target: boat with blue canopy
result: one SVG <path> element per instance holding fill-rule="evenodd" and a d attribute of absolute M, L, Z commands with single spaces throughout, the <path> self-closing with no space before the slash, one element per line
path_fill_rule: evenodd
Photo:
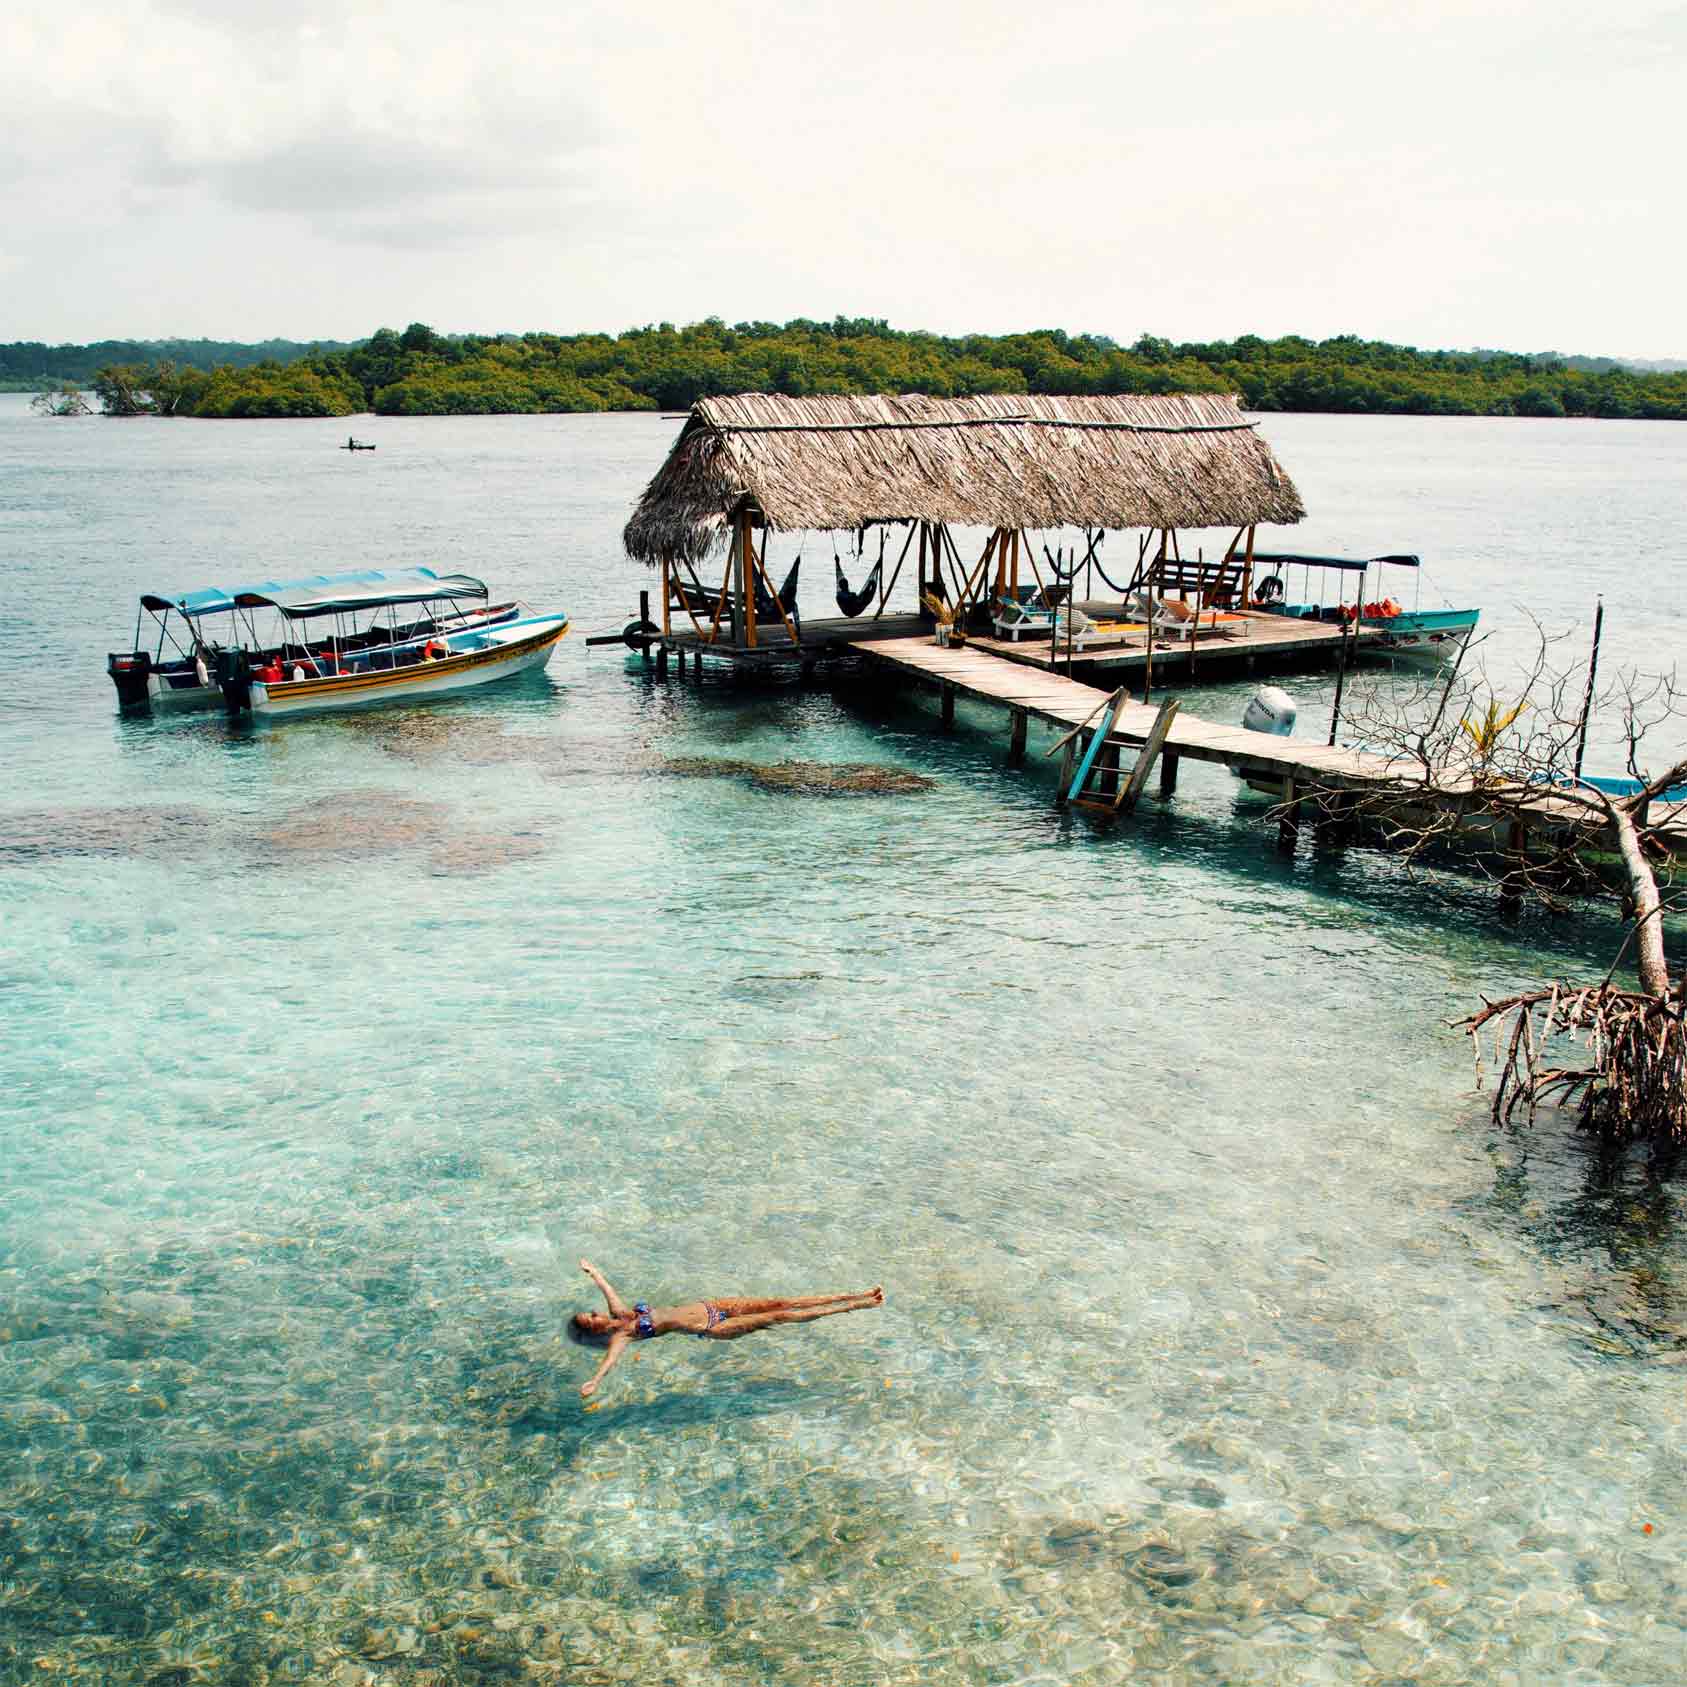
<path fill-rule="evenodd" d="M 1251 608 L 1290 617 L 1342 624 L 1358 619 L 1360 630 L 1373 637 L 1366 642 L 1400 656 L 1437 661 L 1456 653 L 1474 632 L 1481 612 L 1477 609 L 1424 610 L 1421 606 L 1421 558 L 1410 554 L 1390 554 L 1363 559 L 1257 551 L 1253 554 L 1254 578 Z M 1385 569 L 1412 570 L 1415 582 L 1414 607 L 1408 609 L 1388 595 L 1367 596 L 1366 581 L 1374 572 L 1380 594 Z M 1347 602 L 1345 582 L 1357 574 L 1352 603 Z M 1312 581 L 1313 570 L 1319 571 L 1317 586 Z M 1332 601 L 1331 573 L 1335 576 Z"/>
<path fill-rule="evenodd" d="M 487 585 L 477 578 L 420 567 L 400 570 L 368 569 L 140 597 L 134 649 L 108 654 L 108 668 L 122 707 L 174 710 L 221 706 L 267 716 L 356 706 L 480 685 L 547 661 L 570 624 L 563 613 L 540 615 L 519 600 L 491 605 Z M 141 644 L 142 620 L 150 613 L 159 631 L 154 646 Z"/>

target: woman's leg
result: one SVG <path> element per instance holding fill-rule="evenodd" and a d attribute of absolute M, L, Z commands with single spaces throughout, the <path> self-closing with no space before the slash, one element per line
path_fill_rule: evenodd
<path fill-rule="evenodd" d="M 744 1316 L 791 1309 L 798 1309 L 829 1305 L 860 1298 L 861 1291 L 849 1293 L 792 1297 L 717 1297 L 709 1303 L 715 1306 L 727 1317 Z"/>
<path fill-rule="evenodd" d="M 807 1322 L 850 1311 L 873 1308 L 882 1304 L 882 1289 L 870 1293 L 846 1297 L 823 1304 L 800 1307 L 793 1306 L 763 1312 L 730 1316 L 705 1333 L 712 1339 L 730 1340 L 749 1333 L 778 1325 Z"/>

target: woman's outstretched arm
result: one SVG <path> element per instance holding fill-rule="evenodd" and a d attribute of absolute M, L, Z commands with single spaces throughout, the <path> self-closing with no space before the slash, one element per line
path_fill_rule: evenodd
<path fill-rule="evenodd" d="M 589 1397 L 594 1394 L 603 1378 L 615 1364 L 628 1344 L 630 1339 L 625 1333 L 618 1332 L 610 1337 L 607 1352 L 593 1376 L 579 1388 L 582 1396 Z"/>
<path fill-rule="evenodd" d="M 625 1316 L 630 1310 L 598 1269 L 583 1257 L 580 1261 L 581 1268 L 592 1280 L 604 1295 L 610 1313 L 617 1316 Z"/>

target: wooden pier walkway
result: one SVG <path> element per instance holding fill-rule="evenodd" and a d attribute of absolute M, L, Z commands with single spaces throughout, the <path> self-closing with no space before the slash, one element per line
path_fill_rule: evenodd
<path fill-rule="evenodd" d="M 1062 729 L 1075 728 L 1093 714 L 1106 693 L 1091 685 L 968 648 L 948 649 L 923 641 L 896 638 L 857 642 L 854 648 L 869 657 L 944 689 L 946 717 L 957 694 L 1014 710 Z M 1165 742 L 1166 753 L 1233 767 L 1258 778 L 1307 784 L 1375 785 L 1398 774 L 1386 758 L 1350 749 L 1219 725 L 1180 711 Z M 1150 704 L 1126 701 L 1109 740 L 1136 749 L 1146 743 L 1158 711 Z"/>
<path fill-rule="evenodd" d="M 1301 810 L 1310 798 L 1397 797 L 1402 807 L 1428 807 L 1466 817 L 1475 830 L 1491 833 L 1497 823 L 1485 797 L 1469 781 L 1439 782 L 1430 790 L 1412 764 L 1374 753 L 1214 723 L 1179 710 L 1165 735 L 1160 792 L 1173 791 L 1180 757 L 1222 765 L 1279 792 L 1282 804 L 1281 841 L 1290 848 L 1298 834 Z M 857 642 L 855 648 L 871 660 L 939 689 L 944 722 L 952 721 L 955 701 L 960 695 L 1013 712 L 1012 760 L 1024 756 L 1026 722 L 1032 717 L 1069 732 L 1092 718 L 1109 693 L 1097 687 L 969 648 L 949 649 L 921 640 L 894 638 Z M 1595 833 L 1603 829 L 1580 807 L 1544 794 L 1528 804 L 1528 824 L 1547 832 Z M 1148 741 L 1159 713 L 1153 705 L 1124 701 L 1107 744 L 1140 750 Z M 1687 803 L 1664 815 L 1660 835 L 1670 853 L 1687 857 Z"/>

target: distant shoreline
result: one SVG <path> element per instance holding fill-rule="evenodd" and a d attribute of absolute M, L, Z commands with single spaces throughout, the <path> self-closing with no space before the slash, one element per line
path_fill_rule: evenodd
<path fill-rule="evenodd" d="M 612 411 L 684 412 L 700 397 L 758 390 L 799 397 L 822 393 L 935 396 L 1232 393 L 1257 413 L 1444 415 L 1687 420 L 1687 370 L 1639 370 L 1610 360 L 1487 351 L 1430 351 L 1344 336 L 1315 343 L 1297 336 L 1175 343 L 1144 334 L 1127 347 L 1103 336 L 1044 330 L 1012 335 L 947 337 L 896 330 L 878 319 L 840 318 L 822 322 L 663 324 L 610 335 L 442 335 L 418 322 L 349 346 L 270 341 L 258 346 L 189 341 L 48 348 L 35 342 L 0 346 L 0 382 L 27 392 L 54 381 L 73 383 L 107 415 L 152 414 L 216 418 L 582 413 Z"/>

